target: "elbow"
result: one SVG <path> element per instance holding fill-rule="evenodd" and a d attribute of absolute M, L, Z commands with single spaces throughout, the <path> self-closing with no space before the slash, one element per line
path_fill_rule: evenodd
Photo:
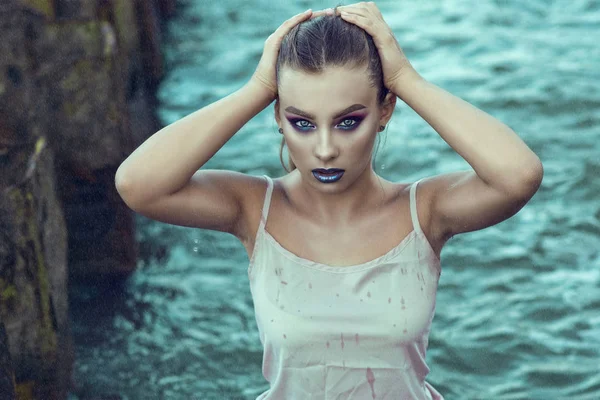
<path fill-rule="evenodd" d="M 530 199 L 538 190 L 541 185 L 543 178 L 544 171 L 543 169 L 543 165 L 540 159 L 536 157 L 536 159 L 522 170 L 521 177 L 519 181 L 519 187 L 518 191 L 523 198 Z"/>
<path fill-rule="evenodd" d="M 114 181 L 115 187 L 117 191 L 121 197 L 123 196 L 123 192 L 125 192 L 125 190 L 127 183 L 126 179 L 122 170 L 120 166 L 115 173 Z"/>
<path fill-rule="evenodd" d="M 115 187 L 120 194 L 120 189 L 124 187 L 125 181 L 123 175 L 122 171 L 121 173 L 121 168 L 119 167 L 116 172 L 114 177 L 114 181 Z"/>
<path fill-rule="evenodd" d="M 119 195 L 125 204 L 130 208 L 134 210 L 132 195 L 131 183 L 120 168 L 118 168 L 114 180 L 115 187 Z"/>

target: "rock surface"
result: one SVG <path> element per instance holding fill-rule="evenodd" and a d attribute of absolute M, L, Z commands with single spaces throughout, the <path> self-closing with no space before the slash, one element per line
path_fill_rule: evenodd
<path fill-rule="evenodd" d="M 124 158 L 159 127 L 154 114 L 154 91 L 163 74 L 160 50 L 161 18 L 174 11 L 174 1 L 144 0 L 3 0 L 0 6 L 0 112 L 0 333 L 6 332 L 6 342 L 0 341 L 0 394 L 12 391 L 21 399 L 65 399 L 69 390 L 73 357 L 68 312 L 68 279 L 116 279 L 126 276 L 135 269 L 137 253 L 133 215 L 121 200 L 114 186 L 114 173 Z M 16 388 L 5 387 L 13 384 L 16 377 Z"/>

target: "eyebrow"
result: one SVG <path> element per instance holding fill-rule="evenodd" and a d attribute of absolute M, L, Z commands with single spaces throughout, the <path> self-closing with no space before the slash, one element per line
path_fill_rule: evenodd
<path fill-rule="evenodd" d="M 354 104 L 339 112 L 334 115 L 333 119 L 340 117 L 353 111 L 359 110 L 367 107 L 361 104 Z M 292 106 L 288 106 L 285 110 L 286 111 L 302 116 L 306 118 L 314 120 L 315 116 L 311 114 L 296 108 Z"/>

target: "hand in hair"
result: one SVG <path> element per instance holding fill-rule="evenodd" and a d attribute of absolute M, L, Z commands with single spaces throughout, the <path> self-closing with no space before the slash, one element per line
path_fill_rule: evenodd
<path fill-rule="evenodd" d="M 384 20 L 382 15 L 374 2 L 362 2 L 346 6 L 339 6 L 335 8 L 336 13 L 344 20 L 358 26 L 371 35 L 378 50 L 381 61 L 384 78 L 384 83 L 387 88 L 399 94 L 396 89 L 404 77 L 409 76 L 417 76 L 416 72 L 404 54 L 390 27 Z"/>
<path fill-rule="evenodd" d="M 302 13 L 298 14 L 287 20 L 272 33 L 266 40 L 261 58 L 251 80 L 257 82 L 268 91 L 273 100 L 277 97 L 276 69 L 276 65 L 279 49 L 282 41 L 285 35 L 297 24 L 310 18 L 313 12 L 310 9 Z"/>

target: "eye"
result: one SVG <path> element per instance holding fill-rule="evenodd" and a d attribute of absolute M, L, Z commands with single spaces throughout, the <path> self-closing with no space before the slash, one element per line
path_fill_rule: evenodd
<path fill-rule="evenodd" d="M 349 118 L 344 118 L 338 126 L 339 126 L 344 130 L 351 130 L 356 128 L 359 124 L 361 120 L 361 118 L 357 117 L 347 117 Z"/>
<path fill-rule="evenodd" d="M 358 127 L 363 118 L 361 117 L 348 117 L 341 120 L 337 127 L 342 130 L 350 131 Z M 304 132 L 308 131 L 316 127 L 308 121 L 304 119 L 297 119 L 289 119 L 290 123 L 296 130 Z"/>
<path fill-rule="evenodd" d="M 303 131 L 309 130 L 309 129 L 314 126 L 307 121 L 308 120 L 300 119 L 292 119 L 294 120 L 290 120 L 291 124 L 298 130 Z"/>

